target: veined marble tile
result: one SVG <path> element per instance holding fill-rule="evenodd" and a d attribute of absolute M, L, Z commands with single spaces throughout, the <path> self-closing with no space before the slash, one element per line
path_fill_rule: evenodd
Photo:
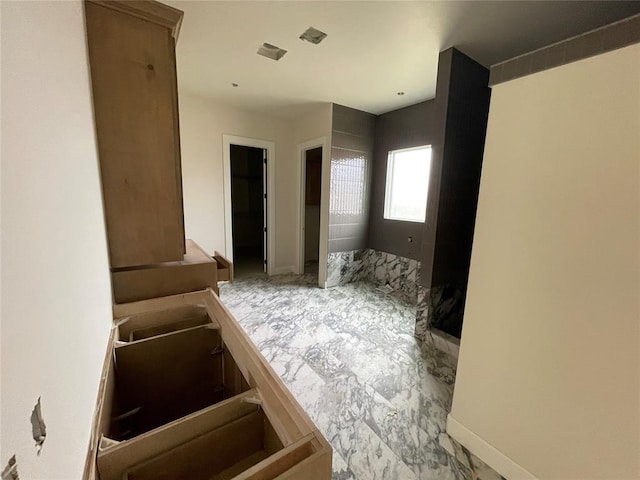
<path fill-rule="evenodd" d="M 416 338 L 423 342 L 425 341 L 430 328 L 428 312 L 428 308 L 429 304 L 428 299 L 428 290 L 422 286 L 417 286 L 417 296 L 416 319 L 414 334 Z"/>
<path fill-rule="evenodd" d="M 303 354 L 303 358 L 313 371 L 326 382 L 334 381 L 336 379 L 353 375 L 353 372 L 342 362 L 331 353 L 321 346 L 313 345 Z"/>
<path fill-rule="evenodd" d="M 420 261 L 370 249 L 345 252 L 329 253 L 328 260 L 327 287 L 332 287 L 360 281 L 367 280 L 381 286 L 389 285 L 393 290 L 395 295 L 412 304 L 416 304 L 418 287 L 417 283 Z"/>
<path fill-rule="evenodd" d="M 333 453 L 332 466 L 333 473 L 332 480 L 356 480 L 355 476 L 348 466 L 344 459 L 338 454 L 334 451 Z"/>
<path fill-rule="evenodd" d="M 472 470 L 475 474 L 479 480 L 502 480 L 502 477 L 473 454 L 469 452 L 468 453 L 471 459 Z"/>
<path fill-rule="evenodd" d="M 367 269 L 366 258 L 368 258 L 364 250 L 356 250 L 347 252 L 329 253 L 327 263 L 327 286 L 332 287 L 362 280 L 366 278 Z"/>
<path fill-rule="evenodd" d="M 497 480 L 499 476 L 446 435 L 446 417 L 450 408 L 455 377 L 456 359 L 416 339 L 416 307 L 398 297 L 381 294 L 373 283 L 359 282 L 328 289 L 317 288 L 315 277 L 290 275 L 271 277 L 261 275 L 221 285 L 221 299 L 334 448 L 333 480 Z M 387 265 L 387 258 L 373 251 L 364 251 L 362 259 Z M 395 259 L 393 271 L 412 270 L 411 262 Z M 351 270 L 358 276 L 367 269 Z"/>
<path fill-rule="evenodd" d="M 398 479 L 413 480 L 418 478 L 411 468 L 397 458 L 385 442 L 381 439 L 361 420 L 357 420 L 354 425 L 353 437 L 350 441 L 348 460 L 351 469 L 357 478 L 377 480 L 394 479 Z M 362 448 L 363 444 L 368 447 Z"/>

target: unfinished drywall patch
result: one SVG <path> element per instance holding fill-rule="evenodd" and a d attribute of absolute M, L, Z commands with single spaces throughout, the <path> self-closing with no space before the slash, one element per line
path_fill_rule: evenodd
<path fill-rule="evenodd" d="M 14 454 L 9 460 L 6 466 L 3 470 L 1 476 L 1 480 L 19 480 L 19 477 L 17 469 L 17 462 Z"/>
<path fill-rule="evenodd" d="M 37 402 L 31 414 L 32 433 L 36 446 L 37 455 L 40 455 L 42 448 L 44 442 L 46 438 L 46 426 L 43 419 L 42 415 L 41 406 L 41 398 L 39 397 Z"/>

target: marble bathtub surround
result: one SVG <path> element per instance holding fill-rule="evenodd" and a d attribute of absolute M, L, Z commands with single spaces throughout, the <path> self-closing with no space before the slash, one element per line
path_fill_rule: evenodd
<path fill-rule="evenodd" d="M 381 286 L 389 285 L 397 295 L 414 305 L 417 303 L 419 261 L 371 249 L 366 249 L 347 252 L 329 253 L 328 266 L 327 286 L 331 287 L 366 280 Z"/>
<path fill-rule="evenodd" d="M 441 351 L 428 348 L 414 338 L 415 306 L 397 297 L 381 294 L 371 282 L 357 282 L 329 289 L 317 289 L 315 277 L 290 275 L 270 277 L 258 275 L 221 286 L 220 297 L 334 448 L 333 480 L 413 480 L 422 479 L 445 480 L 500 480 L 499 476 L 485 466 L 445 433 L 446 416 L 450 409 L 455 376 L 455 359 Z"/>

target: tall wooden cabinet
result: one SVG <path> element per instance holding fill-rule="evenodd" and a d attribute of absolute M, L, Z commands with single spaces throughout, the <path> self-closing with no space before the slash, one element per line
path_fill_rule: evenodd
<path fill-rule="evenodd" d="M 87 0 L 85 4 L 94 105 L 104 204 L 111 268 L 125 267 L 183 260 L 185 249 L 175 53 L 175 41 L 182 18 L 182 12 L 159 3 L 138 1 L 118 2 L 106 0 Z"/>
<path fill-rule="evenodd" d="M 107 348 L 83 480 L 251 480 L 327 480 L 331 477 L 332 449 L 217 296 L 217 278 L 232 280 L 232 265 L 219 255 L 212 258 L 184 235 L 179 142 L 175 53 L 175 40 L 183 13 L 150 0 L 85 0 L 85 8 L 100 166 L 114 299 L 113 313 L 114 323 Z"/>

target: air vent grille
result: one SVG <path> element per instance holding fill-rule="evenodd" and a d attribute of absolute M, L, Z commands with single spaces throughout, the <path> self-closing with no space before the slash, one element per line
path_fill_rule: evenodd
<path fill-rule="evenodd" d="M 313 27 L 309 27 L 299 38 L 310 42 L 314 44 L 319 44 L 323 39 L 327 37 L 327 34 Z"/>
<path fill-rule="evenodd" d="M 271 44 L 267 43 L 263 43 L 259 48 L 257 52 L 258 54 L 271 59 L 277 61 L 283 57 L 287 52 L 287 51 Z"/>

